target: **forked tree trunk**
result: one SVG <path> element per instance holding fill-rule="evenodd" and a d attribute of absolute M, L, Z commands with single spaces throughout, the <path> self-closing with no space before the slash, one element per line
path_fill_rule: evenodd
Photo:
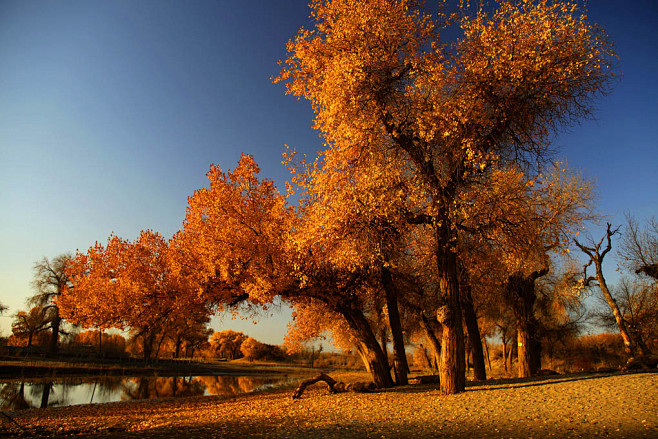
<path fill-rule="evenodd" d="M 472 299 L 470 285 L 466 285 L 463 289 L 464 293 L 462 303 L 464 314 L 464 319 L 466 326 L 471 349 L 473 363 L 474 375 L 475 380 L 481 381 L 486 380 L 486 374 L 485 361 L 482 343 L 482 340 Z"/>
<path fill-rule="evenodd" d="M 602 271 L 602 263 L 606 255 L 612 248 L 611 241 L 611 237 L 617 233 L 619 229 L 611 230 L 611 224 L 607 223 L 606 235 L 593 247 L 584 246 L 574 239 L 575 244 L 586 254 L 590 257 L 590 261 L 585 265 L 584 270 L 585 279 L 584 280 L 585 285 L 589 285 L 590 281 L 597 280 L 602 293 L 608 305 L 612 311 L 623 341 L 625 351 L 628 357 L 633 357 L 635 354 L 635 348 L 631 338 L 622 314 L 615 300 L 610 292 Z M 588 277 L 586 273 L 587 267 L 594 263 L 596 271 L 596 277 Z M 607 242 L 605 249 L 601 249 L 605 239 Z"/>
<path fill-rule="evenodd" d="M 393 383 L 391 378 L 389 365 L 368 321 L 360 310 L 349 308 L 343 308 L 337 311 L 345 318 L 348 325 L 355 334 L 357 339 L 357 349 L 367 369 L 372 375 L 374 384 L 379 388 L 392 387 Z"/>
<path fill-rule="evenodd" d="M 408 367 L 403 335 L 398 306 L 397 291 L 390 271 L 387 267 L 381 266 L 381 280 L 385 292 L 390 326 L 393 341 L 394 353 L 395 377 L 397 385 L 408 385 Z"/>

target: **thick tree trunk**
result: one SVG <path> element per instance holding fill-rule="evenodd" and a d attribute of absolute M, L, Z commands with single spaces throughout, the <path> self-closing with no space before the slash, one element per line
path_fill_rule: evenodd
<path fill-rule="evenodd" d="M 394 284 L 390 270 L 387 267 L 381 266 L 381 278 L 385 293 L 390 327 L 393 340 L 394 353 L 395 375 L 397 385 L 408 385 L 408 367 L 403 335 L 398 306 L 397 291 Z"/>
<path fill-rule="evenodd" d="M 471 349 L 474 373 L 474 378 L 479 381 L 486 380 L 486 374 L 485 361 L 482 343 L 482 340 L 472 299 L 470 285 L 466 285 L 463 289 L 464 295 L 462 303 L 464 314 L 464 319 L 466 326 Z"/>
<path fill-rule="evenodd" d="M 146 362 L 151 358 L 153 351 L 153 345 L 155 341 L 155 333 L 149 330 L 142 335 L 143 347 L 143 358 Z"/>
<path fill-rule="evenodd" d="M 173 354 L 173 358 L 177 358 L 176 359 L 180 357 L 180 349 L 182 344 L 182 340 L 180 337 L 176 340 L 175 345 L 175 349 Z"/>
<path fill-rule="evenodd" d="M 510 275 L 506 286 L 507 298 L 514 312 L 517 328 L 518 370 L 518 377 L 529 377 L 538 373 L 541 368 L 541 347 L 539 337 L 539 325 L 534 313 L 534 305 L 536 300 L 535 283 L 538 278 L 548 273 L 548 269 L 543 269 L 526 276 L 521 272 Z"/>
<path fill-rule="evenodd" d="M 372 374 L 374 383 L 378 388 L 393 387 L 393 382 L 391 378 L 389 365 L 377 340 L 368 321 L 360 310 L 349 308 L 343 308 L 338 311 L 342 314 L 351 330 L 355 333 L 357 340 L 357 349 L 368 371 Z"/>
<path fill-rule="evenodd" d="M 54 316 L 52 321 L 51 326 L 52 331 L 49 343 L 48 351 L 51 355 L 57 353 L 58 349 L 59 336 L 61 323 L 62 320 L 59 314 L 58 308 L 54 307 Z"/>
<path fill-rule="evenodd" d="M 443 328 L 441 346 L 440 389 L 443 394 L 455 394 L 465 390 L 465 358 L 464 339 L 459 289 L 459 283 L 457 267 L 457 255 L 453 250 L 441 247 L 450 240 L 440 238 L 437 243 L 440 247 L 437 254 L 439 277 L 439 286 L 443 304 L 437 311 L 437 319 Z M 449 228 L 449 224 L 445 224 L 442 229 Z"/>

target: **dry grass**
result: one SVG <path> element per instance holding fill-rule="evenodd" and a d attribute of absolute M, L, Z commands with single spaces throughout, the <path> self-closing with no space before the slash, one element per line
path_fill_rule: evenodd
<path fill-rule="evenodd" d="M 2 421 L 0 432 L 11 436 L 38 437 L 88 435 L 105 438 L 217 437 L 320 438 L 369 437 L 377 438 L 430 437 L 648 437 L 658 437 L 658 373 L 604 375 L 590 374 L 567 375 L 523 380 L 496 380 L 470 384 L 465 393 L 443 397 L 434 385 L 407 386 L 365 394 L 345 394 L 329 395 L 321 384 L 310 388 L 301 399 L 293 401 L 289 390 L 224 399 L 216 397 L 202 397 L 115 403 L 14 412 L 9 414 L 24 430 L 6 420 Z M 347 372 L 335 374 L 336 379 L 348 382 L 364 380 L 363 373 Z"/>

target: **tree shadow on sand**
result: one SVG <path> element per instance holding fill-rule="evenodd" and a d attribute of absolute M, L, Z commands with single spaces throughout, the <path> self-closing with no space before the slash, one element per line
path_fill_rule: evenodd
<path fill-rule="evenodd" d="M 550 385 L 569 382 L 601 379 L 621 374 L 617 372 L 612 373 L 581 373 L 575 374 L 546 376 L 523 378 L 513 378 L 491 379 L 484 381 L 468 381 L 466 384 L 466 392 L 470 392 L 489 391 L 501 389 L 533 387 Z M 413 384 L 405 386 L 382 389 L 377 390 L 376 392 L 396 393 L 423 393 L 434 390 L 439 391 L 439 383 L 431 384 Z M 631 373 L 658 373 L 658 371 L 639 371 Z"/>

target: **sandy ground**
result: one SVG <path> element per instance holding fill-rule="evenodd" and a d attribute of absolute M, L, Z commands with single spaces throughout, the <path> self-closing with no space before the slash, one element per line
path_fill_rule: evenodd
<path fill-rule="evenodd" d="M 71 437 L 127 438 L 198 437 L 337 438 L 405 438 L 453 437 L 468 438 L 487 437 L 518 438 L 569 437 L 592 437 L 658 438 L 658 372 L 627 374 L 577 374 L 519 380 L 492 380 L 482 383 L 470 383 L 465 393 L 443 397 L 434 385 L 412 385 L 365 394 L 350 393 L 329 395 L 322 383 L 309 388 L 300 400 L 292 400 L 290 390 L 224 399 L 217 397 L 201 397 L 101 404 L 6 413 L 0 421 L 0 436 L 19 437 Z"/>

